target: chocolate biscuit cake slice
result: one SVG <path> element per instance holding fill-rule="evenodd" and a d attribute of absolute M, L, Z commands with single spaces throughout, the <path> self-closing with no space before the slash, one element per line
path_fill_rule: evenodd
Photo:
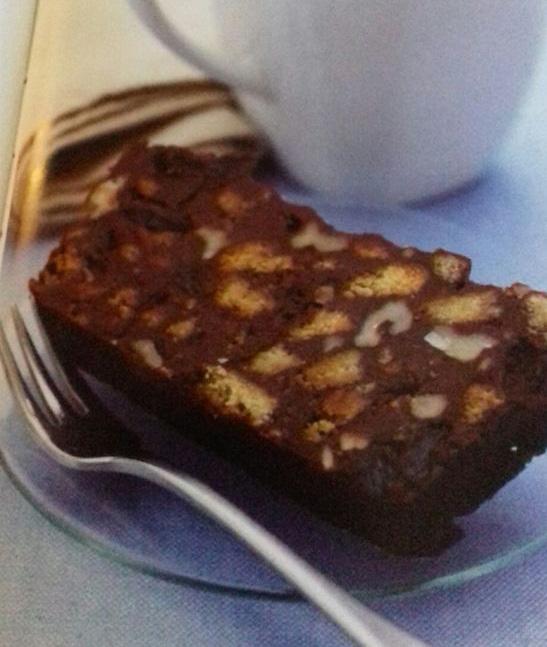
<path fill-rule="evenodd" d="M 469 260 L 441 249 L 431 253 L 397 246 L 376 235 L 348 235 L 331 229 L 312 210 L 284 202 L 275 191 L 252 180 L 244 163 L 235 164 L 174 148 L 138 147 L 129 151 L 113 170 L 111 179 L 89 198 L 96 217 L 69 227 L 31 289 L 51 336 L 65 358 L 120 388 L 189 435 L 210 446 L 334 522 L 358 531 L 391 551 L 425 551 L 447 534 L 453 518 L 471 511 L 545 448 L 547 433 L 547 295 L 518 284 L 506 289 L 471 282 Z"/>

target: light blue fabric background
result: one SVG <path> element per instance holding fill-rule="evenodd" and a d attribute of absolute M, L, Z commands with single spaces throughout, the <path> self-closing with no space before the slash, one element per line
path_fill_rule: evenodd
<path fill-rule="evenodd" d="M 221 594 L 157 580 L 113 563 L 55 529 L 15 489 L 0 468 L 0 647 L 110 647 L 210 647 L 300 646 L 341 647 L 349 643 L 319 613 L 304 603 L 264 600 Z M 538 71 L 535 86 L 508 143 L 493 164 L 489 175 L 473 190 L 429 209 L 428 213 L 455 226 L 462 236 L 452 246 L 474 256 L 474 274 L 478 279 L 508 283 L 519 278 L 547 290 L 547 66 L 545 62 Z M 504 570 L 450 590 L 431 592 L 414 597 L 376 602 L 370 606 L 436 647 L 538 647 L 547 644 L 547 547 Z M 523 231 L 532 226 L 536 234 L 532 248 L 523 248 Z M 529 263 L 531 253 L 538 262 Z"/>
<path fill-rule="evenodd" d="M 272 647 L 341 647 L 349 644 L 327 620 L 303 602 L 262 601 L 219 594 L 161 581 L 112 563 L 58 531 L 21 497 L 4 474 L 0 471 L 0 646 L 10 647 L 254 647 L 261 645 Z M 436 647 L 539 647 L 547 644 L 547 549 L 524 561 L 498 573 L 446 591 L 424 594 L 414 598 L 377 602 L 370 606 Z"/>

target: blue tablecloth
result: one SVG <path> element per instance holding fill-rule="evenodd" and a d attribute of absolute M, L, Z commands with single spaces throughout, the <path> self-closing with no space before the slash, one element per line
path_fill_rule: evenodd
<path fill-rule="evenodd" d="M 112 562 L 64 534 L 50 524 L 18 492 L 0 468 L 0 645 L 8 647 L 114 646 L 119 647 L 220 646 L 231 647 L 312 645 L 334 647 L 349 644 L 335 628 L 307 603 L 258 599 L 214 592 L 156 579 Z M 459 229 L 472 227 L 476 234 L 463 251 L 475 257 L 475 276 L 480 279 L 509 283 L 518 278 L 547 290 L 547 64 L 538 71 L 536 86 L 510 139 L 482 182 L 476 188 L 430 208 L 428 212 Z M 370 606 L 434 646 L 533 646 L 547 645 L 547 547 L 501 571 L 448 590 L 425 593 L 417 596 L 373 602 Z M 523 249 L 519 232 L 531 222 L 537 234 L 533 248 Z M 523 254 L 534 254 L 538 263 L 520 263 Z"/>
<path fill-rule="evenodd" d="M 341 647 L 349 644 L 330 623 L 304 602 L 256 600 L 211 592 L 158 580 L 109 561 L 58 531 L 21 497 L 4 474 L 0 471 L 0 645 L 7 647 L 179 647 L 255 647 L 262 644 L 271 647 Z M 427 593 L 412 598 L 372 603 L 371 607 L 436 647 L 538 647 L 547 644 L 547 549 L 505 570 L 450 590 Z"/>

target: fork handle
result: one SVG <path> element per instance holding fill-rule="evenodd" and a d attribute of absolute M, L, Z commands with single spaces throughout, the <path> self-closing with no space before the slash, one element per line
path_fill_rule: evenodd
<path fill-rule="evenodd" d="M 224 527 L 270 565 L 336 624 L 357 645 L 364 647 L 426 647 L 423 642 L 411 636 L 364 606 L 333 582 L 317 571 L 274 536 L 230 502 L 204 484 L 192 478 L 153 464 L 131 459 L 112 458 L 107 467 L 112 471 L 129 474 L 143 478 L 169 490 L 188 502 Z"/>

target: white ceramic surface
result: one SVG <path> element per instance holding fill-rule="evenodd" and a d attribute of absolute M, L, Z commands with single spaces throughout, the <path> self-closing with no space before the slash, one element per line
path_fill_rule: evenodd
<path fill-rule="evenodd" d="M 434 0 L 337 0 L 259 0 L 210 0 L 204 3 L 175 0 L 129 0 L 144 21 L 167 46 L 209 73 L 234 84 L 248 113 L 270 139 L 282 161 L 294 176 L 311 188 L 375 204 L 409 202 L 450 191 L 479 175 L 509 126 L 532 73 L 542 29 L 545 0 L 460 0 L 451 3 Z M 207 9 L 214 14 L 221 43 L 221 51 L 207 51 L 195 33 L 196 14 Z"/>
<path fill-rule="evenodd" d="M 0 60 L 2 60 L 2 74 L 0 85 L 0 205 L 4 205 L 9 181 L 14 146 L 20 114 L 21 101 L 25 84 L 25 77 L 30 49 L 35 12 L 36 0 L 0 0 Z"/>

